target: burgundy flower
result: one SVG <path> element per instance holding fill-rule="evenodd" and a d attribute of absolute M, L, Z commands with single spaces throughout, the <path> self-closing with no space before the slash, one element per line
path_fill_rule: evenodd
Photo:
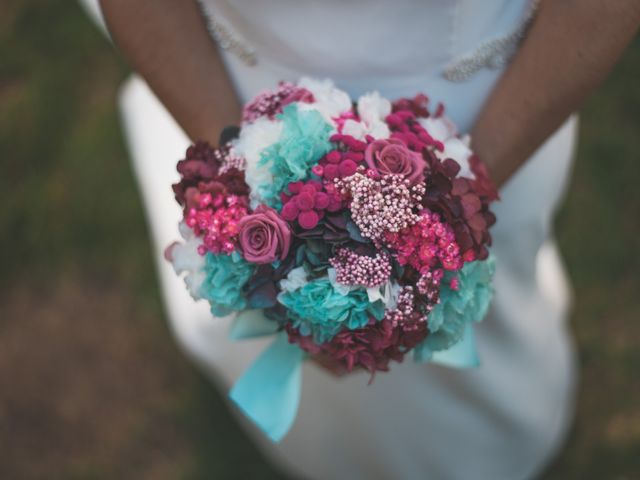
<path fill-rule="evenodd" d="M 267 264 L 279 259 L 284 260 L 289 250 L 291 242 L 291 232 L 289 226 L 278 214 L 274 209 L 261 205 L 253 213 L 242 218 L 238 223 L 240 248 L 245 259 L 250 262 L 260 264 Z"/>
<path fill-rule="evenodd" d="M 430 150 L 424 150 L 424 156 L 427 161 L 429 173 L 426 182 L 426 194 L 423 202 L 424 206 L 442 215 L 448 224 L 452 227 L 459 247 L 465 261 L 482 260 L 486 259 L 489 253 L 487 247 L 491 245 L 492 239 L 488 229 L 496 222 L 496 218 L 490 209 L 491 202 L 497 198 L 497 192 L 490 181 L 478 159 L 472 159 L 472 169 L 476 174 L 476 179 L 458 177 L 459 165 L 452 159 L 439 160 Z"/>
<path fill-rule="evenodd" d="M 186 152 L 186 158 L 178 162 L 177 169 L 181 177 L 180 181 L 172 186 L 177 202 L 182 205 L 186 216 L 189 209 L 197 206 L 201 194 L 209 193 L 213 196 L 220 194 L 234 194 L 240 196 L 246 196 L 249 192 L 249 188 L 244 179 L 244 172 L 234 168 L 221 172 L 221 164 L 229 153 L 229 147 L 214 148 L 205 142 L 199 142 L 189 147 Z"/>
<path fill-rule="evenodd" d="M 424 178 L 425 161 L 420 154 L 409 150 L 401 140 L 395 139 L 388 140 L 377 140 L 368 145 L 365 154 L 365 161 L 369 167 L 381 175 L 395 174 L 399 174 L 409 179 L 412 184 L 420 183 Z"/>
<path fill-rule="evenodd" d="M 368 371 L 373 375 L 377 371 L 388 371 L 390 361 L 402 362 L 404 355 L 422 341 L 428 333 L 425 322 L 418 329 L 406 330 L 400 325 L 394 326 L 391 321 L 386 320 L 371 323 L 362 328 L 351 330 L 346 329 L 337 334 L 331 341 L 320 345 L 314 343 L 311 336 L 303 336 L 289 324 L 286 327 L 290 342 L 298 344 L 302 349 L 319 358 L 341 366 L 349 373 L 357 368 L 362 368 Z"/>

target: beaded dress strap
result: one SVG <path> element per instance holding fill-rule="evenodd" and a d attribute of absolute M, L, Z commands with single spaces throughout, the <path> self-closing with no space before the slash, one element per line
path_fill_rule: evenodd
<path fill-rule="evenodd" d="M 443 72 L 443 77 L 452 82 L 464 82 L 483 68 L 496 69 L 504 66 L 509 63 L 525 36 L 536 14 L 539 0 L 532 0 L 529 5 L 526 13 L 522 20 L 516 29 L 506 35 L 489 40 L 484 42 L 479 46 L 470 54 L 465 54 L 454 59 L 446 66 Z"/>
<path fill-rule="evenodd" d="M 249 66 L 253 66 L 257 64 L 257 57 L 253 48 L 249 45 L 237 37 L 237 36 L 231 29 L 221 22 L 214 16 L 208 13 L 200 0 L 200 9 L 206 22 L 207 28 L 211 35 L 215 40 L 220 48 L 229 52 L 236 56 L 244 63 Z"/>

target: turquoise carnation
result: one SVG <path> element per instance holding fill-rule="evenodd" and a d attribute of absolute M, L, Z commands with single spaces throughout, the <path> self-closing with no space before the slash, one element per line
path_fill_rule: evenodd
<path fill-rule="evenodd" d="M 283 121 L 283 128 L 279 140 L 261 153 L 261 159 L 259 165 L 268 165 L 273 177 L 273 183 L 266 185 L 259 185 L 258 190 L 259 195 L 263 202 L 272 207 L 277 208 L 281 207 L 280 192 L 284 191 L 289 183 L 308 179 L 311 173 L 311 168 L 328 152 L 333 148 L 329 140 L 332 128 L 317 110 L 300 110 L 295 103 L 286 106 L 282 114 L 277 117 Z"/>
<path fill-rule="evenodd" d="M 203 270 L 206 276 L 200 288 L 201 297 L 209 301 L 213 315 L 218 316 L 223 316 L 246 308 L 247 303 L 242 291 L 244 286 L 254 273 L 255 266 L 244 260 L 238 252 L 234 252 L 230 255 L 220 254 L 213 254 L 209 252 L 206 256 Z"/>
<path fill-rule="evenodd" d="M 493 294 L 492 283 L 491 283 L 495 268 L 493 256 L 484 261 L 467 262 L 459 272 L 447 272 L 443 280 L 440 295 L 440 301 L 428 316 L 428 322 L 429 334 L 424 341 L 415 348 L 415 358 L 419 361 L 426 361 L 430 359 L 434 352 L 448 349 L 457 343 L 462 339 L 467 324 L 480 321 L 485 317 Z M 454 290 L 449 287 L 449 282 L 455 275 L 459 280 L 458 290 Z"/>
<path fill-rule="evenodd" d="M 345 295 L 335 290 L 327 277 L 314 280 L 293 291 L 281 293 L 278 297 L 279 302 L 287 308 L 294 327 L 298 328 L 303 336 L 313 335 L 315 343 L 323 343 L 329 341 L 344 327 L 352 330 L 363 327 L 368 323 L 371 317 L 380 320 L 384 314 L 384 306 L 381 301 L 369 302 L 366 290 L 362 289 L 352 290 Z"/>

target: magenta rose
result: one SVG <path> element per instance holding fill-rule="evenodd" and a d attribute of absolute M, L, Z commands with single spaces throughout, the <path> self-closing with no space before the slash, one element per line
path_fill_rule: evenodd
<path fill-rule="evenodd" d="M 261 204 L 253 213 L 242 218 L 238 223 L 239 235 L 239 245 L 245 259 L 250 262 L 260 264 L 268 264 L 278 259 L 283 260 L 288 253 L 291 241 L 291 232 L 287 223 L 280 217 L 276 211 Z"/>
<path fill-rule="evenodd" d="M 418 183 L 424 180 L 424 176 L 425 162 L 421 155 L 408 149 L 402 141 L 397 139 L 392 139 L 386 140 L 380 139 L 369 144 L 365 152 L 365 159 L 368 167 L 372 169 L 381 175 L 395 174 L 399 174 L 409 179 L 412 184 Z"/>

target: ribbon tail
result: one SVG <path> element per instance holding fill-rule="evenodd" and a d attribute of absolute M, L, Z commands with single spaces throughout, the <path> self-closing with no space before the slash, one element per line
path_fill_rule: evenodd
<path fill-rule="evenodd" d="M 265 317 L 262 309 L 252 309 L 239 312 L 233 320 L 228 335 L 231 340 L 238 340 L 255 338 L 275 334 L 278 328 L 278 323 Z"/>
<path fill-rule="evenodd" d="M 230 391 L 229 396 L 246 415 L 274 442 L 279 442 L 286 434 L 292 426 L 299 406 L 301 391 L 302 363 L 305 353 L 297 346 L 289 343 L 286 333 L 281 332 L 276 339 L 241 376 Z"/>
<path fill-rule="evenodd" d="M 448 349 L 434 352 L 431 361 L 434 363 L 457 368 L 463 368 L 476 367 L 480 365 L 479 357 L 472 324 L 467 324 L 462 339 L 457 343 Z"/>

